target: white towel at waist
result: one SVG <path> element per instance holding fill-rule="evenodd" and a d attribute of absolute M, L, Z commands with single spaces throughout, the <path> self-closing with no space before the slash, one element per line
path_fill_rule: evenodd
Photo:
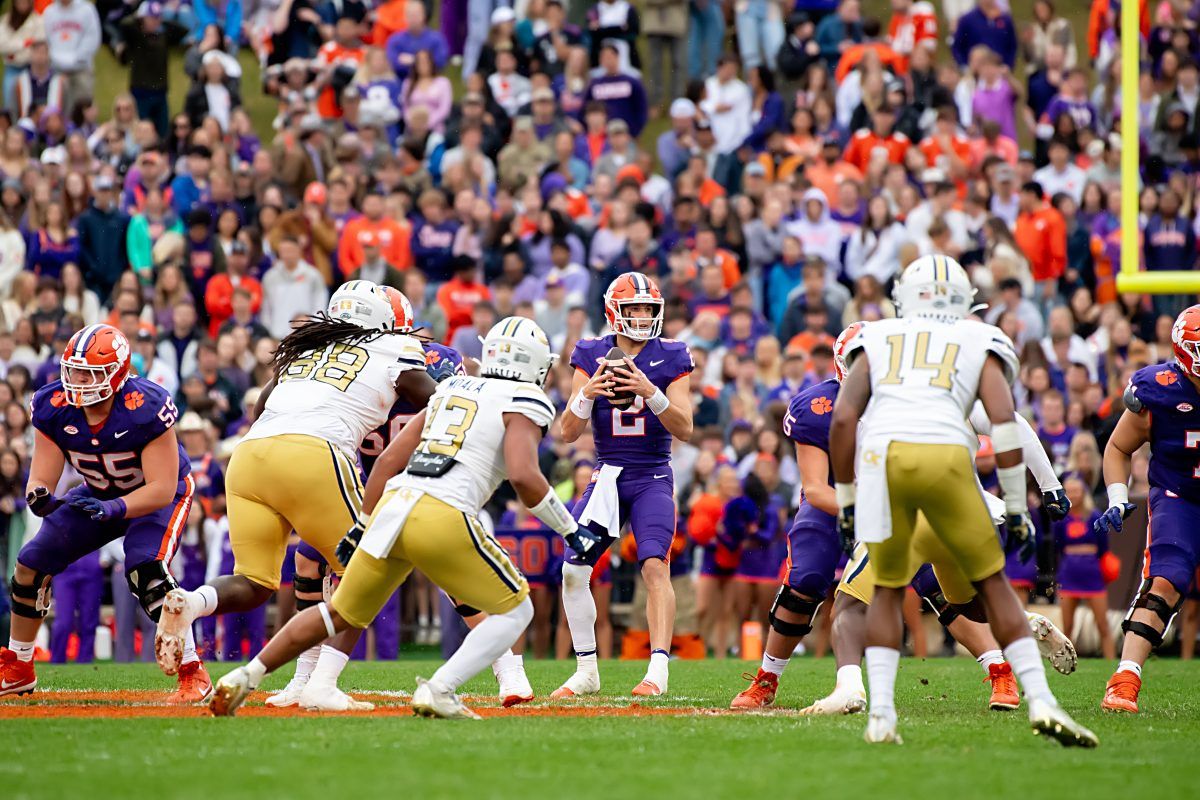
<path fill-rule="evenodd" d="M 610 537 L 617 538 L 620 534 L 620 522 L 619 499 L 616 481 L 624 468 L 609 464 L 602 464 L 596 477 L 587 503 L 578 521 L 581 526 L 596 522 L 605 529 Z"/>

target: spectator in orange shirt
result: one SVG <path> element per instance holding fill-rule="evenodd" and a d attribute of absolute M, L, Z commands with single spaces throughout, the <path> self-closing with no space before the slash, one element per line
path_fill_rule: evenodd
<path fill-rule="evenodd" d="M 405 13 L 408 0 L 388 0 L 375 9 L 375 22 L 367 42 L 376 47 L 382 48 L 386 46 L 388 40 L 393 34 L 407 30 L 407 23 Z"/>
<path fill-rule="evenodd" d="M 829 136 L 824 141 L 819 159 L 809 166 L 805 171 L 805 177 L 814 188 L 820 189 L 826 197 L 836 197 L 840 184 L 848 179 L 862 183 L 865 175 L 859 168 L 841 159 L 842 151 L 840 141 L 834 136 Z"/>
<path fill-rule="evenodd" d="M 209 316 L 209 336 L 216 337 L 221 328 L 233 315 L 233 298 L 235 291 L 241 289 L 249 294 L 251 301 L 250 312 L 257 315 L 262 303 L 262 287 L 258 280 L 248 275 L 249 257 L 249 250 L 245 242 L 237 238 L 230 246 L 230 251 L 226 259 L 226 271 L 215 274 L 208 283 L 205 292 L 204 303 Z"/>
<path fill-rule="evenodd" d="M 893 50 L 903 59 L 907 70 L 908 60 L 917 48 L 924 48 L 931 52 L 936 51 L 938 40 L 938 22 L 936 12 L 931 3 L 924 0 L 892 0 L 891 5 L 893 13 L 889 23 L 888 38 Z"/>
<path fill-rule="evenodd" d="M 896 52 L 889 43 L 879 38 L 882 28 L 878 19 L 868 17 L 863 20 L 863 33 L 867 40 L 857 44 L 851 44 L 842 54 L 835 71 L 835 82 L 840 85 L 845 78 L 862 60 L 867 52 L 875 52 L 884 68 L 901 77 L 907 74 L 907 59 Z"/>
<path fill-rule="evenodd" d="M 1019 199 L 1019 212 L 1014 232 L 1015 239 L 1029 263 L 1035 284 L 1034 299 L 1043 306 L 1044 313 L 1049 311 L 1048 306 L 1056 294 L 1057 281 L 1064 273 L 1066 266 L 1066 225 L 1061 215 L 1055 208 L 1045 201 L 1043 189 L 1039 183 L 1031 181 L 1022 186 Z"/>
<path fill-rule="evenodd" d="M 695 238 L 695 248 L 691 254 L 694 269 L 698 275 L 706 265 L 714 264 L 720 267 L 722 272 L 724 288 L 729 291 L 741 278 L 741 273 L 735 256 L 727 250 L 718 247 L 717 233 L 710 227 L 704 226 L 697 231 Z"/>
<path fill-rule="evenodd" d="M 969 174 L 971 153 L 970 142 L 958 129 L 958 113 L 954 106 L 948 105 L 938 109 L 934 128 L 930 135 L 921 141 L 918 146 L 929 167 L 939 169 L 957 186 L 960 198 L 966 196 L 966 180 Z"/>
<path fill-rule="evenodd" d="M 993 155 L 999 157 L 1012 166 L 1017 164 L 1019 156 L 1019 146 L 1015 140 L 1002 134 L 999 123 L 990 119 L 985 119 L 980 126 L 980 136 L 974 137 L 969 140 L 971 159 L 971 170 L 980 171 L 988 157 Z"/>
<path fill-rule="evenodd" d="M 472 323 L 474 309 L 478 303 L 492 300 L 491 290 L 483 283 L 478 280 L 478 272 L 474 259 L 460 256 L 454 259 L 454 263 L 452 277 L 439 288 L 436 295 L 438 304 L 444 312 L 447 322 L 446 343 L 451 342 L 457 330 Z"/>
<path fill-rule="evenodd" d="M 361 21 L 352 6 L 347 6 L 336 21 L 334 38 L 321 46 L 314 61 L 314 65 L 319 71 L 313 87 L 321 87 L 317 103 L 317 110 L 321 117 L 327 119 L 341 118 L 343 114 L 339 99 L 341 92 L 338 70 L 348 68 L 351 78 L 366 57 L 361 37 Z"/>
<path fill-rule="evenodd" d="M 889 163 L 902 164 L 911 143 L 907 136 L 895 130 L 896 110 L 886 104 L 880 106 L 874 113 L 872 119 L 873 123 L 872 128 L 857 131 L 851 139 L 845 153 L 844 160 L 862 172 L 866 171 L 871 159 L 872 153 L 877 149 L 884 149 L 887 153 Z"/>
<path fill-rule="evenodd" d="M 363 215 L 347 222 L 343 229 L 338 251 L 338 266 L 342 276 L 348 276 L 363 265 L 364 256 L 360 238 L 366 232 L 373 232 L 378 236 L 385 260 L 392 266 L 402 271 L 412 267 L 411 240 L 411 226 L 406 222 L 401 222 L 385 216 L 385 196 L 380 191 L 372 191 L 363 199 L 362 206 Z"/>

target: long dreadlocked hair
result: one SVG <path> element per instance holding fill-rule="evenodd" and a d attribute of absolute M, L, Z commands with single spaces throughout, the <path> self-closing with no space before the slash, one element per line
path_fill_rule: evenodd
<path fill-rule="evenodd" d="M 306 354 L 323 351 L 332 344 L 358 344 L 370 342 L 385 336 L 404 335 L 413 336 L 423 342 L 433 341 L 431 337 L 416 330 L 401 329 L 391 330 L 376 330 L 366 329 L 352 323 L 334 319 L 325 312 L 319 312 L 298 323 L 293 323 L 293 330 L 281 340 L 274 354 L 272 364 L 275 376 L 279 376 L 295 361 Z"/>

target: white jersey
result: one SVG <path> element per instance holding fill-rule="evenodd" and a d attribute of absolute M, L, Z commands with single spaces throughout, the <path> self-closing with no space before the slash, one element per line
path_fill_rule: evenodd
<path fill-rule="evenodd" d="M 959 444 L 975 450 L 979 441 L 966 420 L 977 398 L 980 377 L 989 354 L 996 354 L 1003 362 L 1010 382 L 1016 378 L 1018 364 L 1015 349 L 1006 335 L 997 328 L 971 319 L 947 323 L 916 317 L 876 321 L 864 326 L 853 342 L 868 355 L 872 397 L 862 418 L 862 441 Z"/>
<path fill-rule="evenodd" d="M 337 447 L 355 462 L 361 442 L 371 431 L 386 422 L 397 395 L 395 384 L 400 374 L 408 370 L 425 368 L 425 353 L 419 340 L 412 336 L 388 334 L 367 342 L 352 344 L 338 343 L 304 355 L 288 366 L 271 392 L 262 415 L 250 428 L 244 439 L 257 439 L 286 434 L 304 434 L 324 439 Z"/>
<path fill-rule="evenodd" d="M 405 487 L 416 488 L 469 515 L 476 516 L 505 477 L 503 442 L 505 434 L 504 413 L 522 413 L 540 427 L 548 429 L 557 414 L 554 407 L 542 388 L 530 383 L 494 378 L 456 376 L 443 381 L 429 401 L 420 442 L 406 469 L 388 481 L 387 490 Z M 445 469 L 437 476 L 412 474 L 417 464 L 433 465 L 440 461 Z"/>

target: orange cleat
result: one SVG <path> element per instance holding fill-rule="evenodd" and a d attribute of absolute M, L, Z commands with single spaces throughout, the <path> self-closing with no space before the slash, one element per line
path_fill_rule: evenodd
<path fill-rule="evenodd" d="M 200 660 L 181 665 L 178 672 L 178 688 L 167 697 L 167 702 L 171 704 L 187 705 L 206 702 L 211 696 L 213 692 L 213 686 L 209 675 Z"/>
<path fill-rule="evenodd" d="M 989 675 L 983 681 L 992 683 L 992 691 L 989 703 L 990 710 L 1002 711 L 1019 709 L 1020 697 L 1016 680 L 1010 664 L 1006 662 L 989 665 Z"/>
<path fill-rule="evenodd" d="M 1139 713 L 1138 698 L 1141 686 L 1141 678 L 1131 671 L 1118 671 L 1109 679 L 1101 706 L 1103 710 L 1133 713 Z"/>
<path fill-rule="evenodd" d="M 751 686 L 739 693 L 731 702 L 730 709 L 743 710 L 765 708 L 773 705 L 778 688 L 778 675 L 764 671 L 760 668 L 756 675 L 752 676 L 748 673 L 743 674 L 744 678 L 752 681 Z"/>
<path fill-rule="evenodd" d="M 632 689 L 631 693 L 633 696 L 644 697 L 660 696 L 665 694 L 664 690 L 648 679 L 643 679 L 639 684 Z"/>
<path fill-rule="evenodd" d="M 33 661 L 19 661 L 15 652 L 7 648 L 0 648 L 0 697 L 9 695 L 16 696 L 28 694 L 32 692 L 37 683 Z"/>

